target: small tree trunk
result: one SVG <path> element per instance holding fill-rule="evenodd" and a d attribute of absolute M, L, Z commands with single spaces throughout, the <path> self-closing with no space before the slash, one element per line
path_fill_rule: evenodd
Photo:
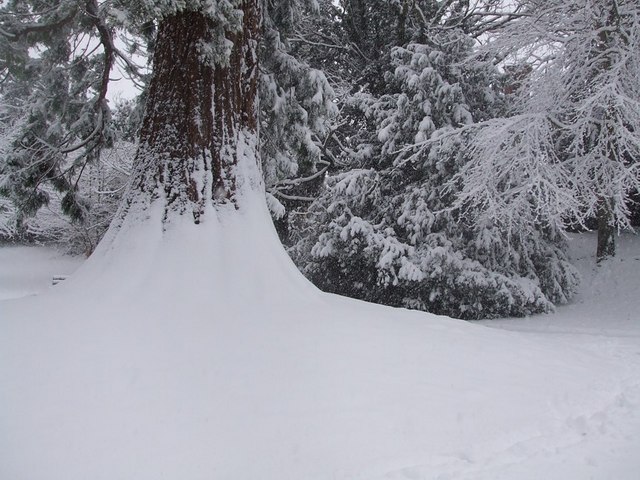
<path fill-rule="evenodd" d="M 227 62 L 216 63 L 207 52 L 215 43 L 216 20 L 197 10 L 184 10 L 163 19 L 159 25 L 153 61 L 153 71 L 135 164 L 133 194 L 143 199 L 162 199 L 165 203 L 165 220 L 169 212 L 192 213 L 195 223 L 199 222 L 207 204 L 237 203 L 238 173 L 238 160 L 251 149 L 250 161 L 257 162 L 257 112 L 256 103 L 257 81 L 257 44 L 260 27 L 260 14 L 257 0 L 243 0 L 242 7 L 244 15 L 242 30 L 225 32 L 225 36 L 233 45 Z M 252 171 L 259 171 L 254 164 Z"/>
<path fill-rule="evenodd" d="M 613 210 L 612 199 L 602 199 L 599 205 L 597 215 L 598 240 L 597 241 L 597 263 L 607 258 L 615 256 L 616 247 L 615 240 L 615 224 L 613 216 Z"/>

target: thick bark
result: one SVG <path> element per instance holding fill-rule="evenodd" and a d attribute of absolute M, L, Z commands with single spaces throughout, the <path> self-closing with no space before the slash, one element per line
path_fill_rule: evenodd
<path fill-rule="evenodd" d="M 257 0 L 246 0 L 241 3 L 244 14 L 242 31 L 225 31 L 226 38 L 234 44 L 227 63 L 221 64 L 204 55 L 203 45 L 213 45 L 217 21 L 198 11 L 186 10 L 165 18 L 159 24 L 153 62 L 153 73 L 140 138 L 140 146 L 136 156 L 136 177 L 133 184 L 133 192 L 144 197 L 165 198 L 165 212 L 192 213 L 197 224 L 208 203 L 237 203 L 237 163 L 241 155 L 243 136 L 257 136 L 256 92 L 257 88 L 257 62 L 256 47 L 260 31 L 260 14 Z M 253 160 L 258 161 L 254 151 Z"/>
<path fill-rule="evenodd" d="M 600 203 L 597 214 L 597 232 L 598 236 L 597 241 L 597 263 L 607 258 L 615 256 L 616 247 L 615 238 L 616 231 L 612 204 L 613 200 L 609 199 L 603 199 Z"/>

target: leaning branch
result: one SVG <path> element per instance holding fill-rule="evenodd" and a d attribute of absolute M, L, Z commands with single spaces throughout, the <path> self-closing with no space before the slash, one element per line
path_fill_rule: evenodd
<path fill-rule="evenodd" d="M 85 8 L 87 15 L 97 30 L 99 35 L 100 41 L 104 51 L 104 58 L 103 69 L 97 96 L 94 106 L 97 114 L 97 120 L 94 130 L 84 139 L 78 143 L 60 150 L 64 154 L 68 154 L 78 150 L 86 146 L 91 142 L 102 135 L 105 124 L 105 115 L 107 108 L 107 102 L 106 97 L 110 79 L 110 75 L 115 59 L 115 53 L 116 49 L 114 45 L 112 32 L 99 15 L 99 9 L 97 0 L 87 0 Z"/>

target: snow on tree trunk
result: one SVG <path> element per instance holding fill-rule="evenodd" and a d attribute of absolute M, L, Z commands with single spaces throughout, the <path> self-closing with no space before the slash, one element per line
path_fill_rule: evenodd
<path fill-rule="evenodd" d="M 257 157 L 257 118 L 256 97 L 258 73 L 256 48 L 260 29 L 260 14 L 257 0 L 244 0 L 242 4 L 242 23 L 240 28 L 226 27 L 224 33 L 226 52 L 222 57 L 214 51 L 220 48 L 218 35 L 221 23 L 199 10 L 183 10 L 162 19 L 159 25 L 153 63 L 153 72 L 135 165 L 135 173 L 128 202 L 163 199 L 165 206 L 164 220 L 172 213 L 191 214 L 197 224 L 209 204 L 232 203 L 239 207 L 239 198 L 245 189 L 263 188 Z"/>
<path fill-rule="evenodd" d="M 189 285 L 184 302 L 200 305 L 204 312 L 212 308 L 208 303 L 234 305 L 246 303 L 245 293 L 249 283 L 255 295 L 275 302 L 284 301 L 291 296 L 315 295 L 315 290 L 303 280 L 279 242 L 267 208 L 258 151 L 257 93 L 258 73 L 257 49 L 261 24 L 260 0 L 245 0 L 233 2 L 207 0 L 189 8 L 161 11 L 155 50 L 153 71 L 141 133 L 140 145 L 134 161 L 131 184 L 119 212 L 80 275 L 89 293 L 109 291 L 116 296 L 137 292 L 144 296 L 171 299 Z"/>

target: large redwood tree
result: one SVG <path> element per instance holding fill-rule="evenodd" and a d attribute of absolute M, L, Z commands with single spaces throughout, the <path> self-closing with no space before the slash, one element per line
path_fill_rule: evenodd
<path fill-rule="evenodd" d="M 136 155 L 134 176 L 127 202 L 164 201 L 165 219 L 172 213 L 192 215 L 197 224 L 209 204 L 233 203 L 237 206 L 242 190 L 262 185 L 258 167 L 257 140 L 258 123 L 256 99 L 258 76 L 257 46 L 261 27 L 260 0 L 242 0 L 235 2 L 235 7 L 224 10 L 223 3 L 209 0 L 190 4 L 163 17 L 159 22 L 153 62 L 153 71 L 138 150 Z"/>

